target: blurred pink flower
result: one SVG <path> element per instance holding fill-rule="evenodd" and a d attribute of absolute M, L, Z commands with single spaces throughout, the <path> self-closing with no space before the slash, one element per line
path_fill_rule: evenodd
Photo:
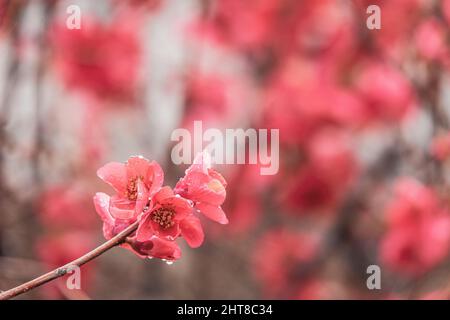
<path fill-rule="evenodd" d="M 387 209 L 386 213 L 387 229 L 381 244 L 380 253 L 383 263 L 394 271 L 407 276 L 417 276 L 422 274 L 434 267 L 448 255 L 450 248 L 450 216 L 448 212 L 441 204 L 433 190 L 412 179 L 404 179 L 397 182 L 395 189 L 395 197 Z"/>
<path fill-rule="evenodd" d="M 326 127 L 351 128 L 357 128 L 366 123 L 368 117 L 368 113 L 365 106 L 356 94 L 345 88 L 331 81 L 319 64 L 312 64 L 299 60 L 292 60 L 274 74 L 264 96 L 265 120 L 265 125 L 271 128 L 276 128 L 283 132 L 288 132 L 289 134 L 280 135 L 281 143 L 291 145 L 301 145 L 307 142 L 317 131 Z"/>
<path fill-rule="evenodd" d="M 279 5 L 278 1 L 270 0 L 250 1 L 228 0 L 225 1 L 221 0 L 215 3 L 214 10 L 214 14 L 211 21 L 206 21 L 202 27 L 205 29 L 203 32 L 211 33 L 223 42 L 234 45 L 240 49 L 249 50 L 269 42 L 271 34 L 273 31 L 272 26 L 273 21 L 276 17 L 277 10 Z M 246 33 L 241 31 L 246 29 Z"/>
<path fill-rule="evenodd" d="M 90 251 L 94 247 L 95 243 L 92 233 L 83 231 L 71 231 L 58 234 L 53 234 L 40 237 L 37 241 L 35 247 L 38 258 L 49 268 L 53 269 L 64 265 L 76 259 Z M 91 262 L 83 267 L 83 272 L 80 280 L 81 282 L 81 289 L 84 291 L 88 291 L 92 286 L 93 277 L 96 264 Z M 61 298 L 62 296 L 61 292 L 56 283 L 51 283 L 43 288 L 43 292 L 47 297 L 52 299 Z M 66 278 L 58 279 L 62 288 L 66 288 Z"/>
<path fill-rule="evenodd" d="M 433 138 L 431 145 L 430 150 L 431 155 L 438 160 L 443 161 L 448 159 L 450 155 L 450 133 L 445 133 L 447 134 L 442 134 L 437 136 Z"/>
<path fill-rule="evenodd" d="M 263 235 L 256 245 L 253 256 L 253 264 L 254 275 L 261 285 L 265 294 L 270 297 L 281 297 L 290 289 L 298 288 L 298 283 L 294 277 L 293 270 L 298 270 L 304 264 L 309 262 L 315 257 L 318 247 L 317 239 L 311 235 L 282 229 L 274 229 Z"/>
<path fill-rule="evenodd" d="M 219 44 L 230 46 L 234 49 L 248 53 L 258 61 L 273 54 L 277 56 L 282 56 L 291 52 L 317 52 L 322 50 L 326 53 L 331 48 L 347 48 L 352 39 L 351 29 L 348 17 L 342 13 L 343 9 L 336 1 L 329 0 L 315 1 L 267 0 L 248 1 L 229 0 L 218 0 L 209 9 L 211 14 L 208 18 L 198 22 L 195 29 L 199 35 L 210 39 Z"/>
<path fill-rule="evenodd" d="M 209 154 L 203 152 L 198 154 L 194 160 L 194 163 L 187 169 L 184 177 L 179 180 L 175 187 L 174 192 L 179 195 L 194 202 L 194 207 L 210 219 L 223 224 L 227 224 L 228 220 L 221 207 L 226 197 L 226 190 L 225 190 L 227 183 L 220 173 L 211 168 L 211 160 Z"/>
<path fill-rule="evenodd" d="M 83 17 L 82 28 L 72 30 L 67 28 L 64 23 L 55 24 L 51 30 L 50 37 L 54 55 L 53 61 L 58 72 L 68 87 L 77 89 L 101 99 L 108 99 L 129 100 L 134 98 L 139 74 L 142 49 L 136 32 L 138 28 L 137 21 L 134 16 L 121 15 L 107 25 L 88 17 Z"/>
<path fill-rule="evenodd" d="M 442 0 L 441 4 L 442 6 L 442 10 L 445 18 L 446 18 L 448 26 L 449 24 L 450 26 L 450 0 Z"/>
<path fill-rule="evenodd" d="M 202 72 L 193 70 L 186 78 L 185 86 L 184 116 L 181 126 L 191 131 L 194 121 L 202 120 L 204 129 L 211 127 L 216 127 L 220 128 L 224 123 L 238 122 L 246 119 L 246 113 L 242 112 L 244 107 L 249 107 L 250 100 L 250 96 L 254 89 L 241 77 L 231 77 L 220 73 L 208 72 Z"/>
<path fill-rule="evenodd" d="M 38 207 L 39 219 L 46 228 L 56 230 L 79 229 L 83 229 L 85 230 L 92 229 L 95 224 L 95 220 L 92 214 L 90 195 L 83 191 L 80 187 L 67 185 L 59 185 L 47 188 L 39 198 Z"/>
<path fill-rule="evenodd" d="M 404 75 L 391 66 L 377 62 L 373 62 L 364 66 L 355 80 L 357 90 L 366 103 L 370 117 L 373 121 L 389 122 L 401 120 L 405 116 L 413 109 L 415 100 L 413 88 Z"/>
<path fill-rule="evenodd" d="M 438 60 L 448 55 L 448 51 L 446 45 L 446 41 L 445 26 L 438 20 L 434 18 L 429 19 L 424 21 L 418 28 L 415 36 L 416 46 L 420 54 L 427 59 L 432 60 Z"/>
<path fill-rule="evenodd" d="M 377 30 L 371 30 L 371 33 L 374 37 L 376 47 L 387 56 L 397 61 L 401 61 L 406 55 L 413 33 L 411 32 L 418 24 L 423 15 L 423 11 L 429 2 L 421 0 L 380 0 L 376 1 L 370 0 L 354 0 L 357 5 L 357 9 L 365 19 L 367 17 L 365 14 L 369 5 L 379 5 L 381 13 L 381 29 Z M 368 50 L 374 50 L 369 47 Z"/>
<path fill-rule="evenodd" d="M 280 203 L 288 208 L 292 213 L 301 214 L 310 212 L 332 210 L 338 205 L 357 175 L 358 171 L 358 164 L 354 155 L 345 136 L 338 131 L 332 130 L 323 130 L 311 138 L 305 151 L 305 161 L 294 175 L 291 171 L 285 173 L 286 177 L 282 179 L 280 190 Z"/>

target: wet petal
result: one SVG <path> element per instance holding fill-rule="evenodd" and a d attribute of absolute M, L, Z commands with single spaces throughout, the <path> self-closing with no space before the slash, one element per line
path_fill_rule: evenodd
<path fill-rule="evenodd" d="M 152 161 L 150 165 L 151 165 L 147 175 L 147 178 L 149 185 L 150 196 L 154 194 L 162 187 L 164 180 L 164 173 L 162 169 L 159 164 L 155 161 Z"/>
<path fill-rule="evenodd" d="M 100 168 L 97 172 L 97 176 L 110 185 L 120 194 L 125 192 L 127 184 L 127 176 L 125 164 L 117 162 L 110 162 Z"/>
<path fill-rule="evenodd" d="M 143 217 L 140 223 L 136 232 L 136 236 L 137 240 L 141 242 L 148 241 L 154 234 L 153 229 L 151 225 L 151 219 L 150 214 L 147 214 L 147 215 Z"/>
<path fill-rule="evenodd" d="M 181 250 L 177 244 L 176 242 L 172 241 L 164 240 L 157 237 L 153 237 L 152 239 L 153 245 L 152 249 L 149 251 L 150 255 L 156 258 L 164 259 L 172 261 L 179 259 L 181 256 Z"/>
<path fill-rule="evenodd" d="M 136 216 L 138 216 L 142 213 L 144 208 L 146 207 L 149 200 L 149 193 L 147 189 L 144 184 L 144 182 L 139 179 L 137 181 L 137 196 L 134 211 L 135 209 Z"/>
<path fill-rule="evenodd" d="M 109 211 L 110 202 L 110 198 L 107 194 L 103 193 L 97 193 L 94 197 L 94 205 L 97 212 L 101 218 L 103 222 L 103 231 L 105 239 L 109 239 L 113 237 L 114 220 Z"/>
<path fill-rule="evenodd" d="M 136 216 L 135 209 L 136 203 L 133 201 L 128 200 L 128 199 L 117 196 L 113 196 L 110 200 L 109 207 L 109 211 L 113 218 L 117 219 L 128 220 L 134 219 Z"/>

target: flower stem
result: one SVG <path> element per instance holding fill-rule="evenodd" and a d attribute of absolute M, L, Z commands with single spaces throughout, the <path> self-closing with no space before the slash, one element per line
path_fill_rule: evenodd
<path fill-rule="evenodd" d="M 56 279 L 66 274 L 74 265 L 79 267 L 92 260 L 114 247 L 124 242 L 126 238 L 132 234 L 138 228 L 138 220 L 118 234 L 93 250 L 65 265 L 55 269 L 30 281 L 9 290 L 0 293 L 0 300 L 7 300 L 29 291 L 46 283 Z"/>

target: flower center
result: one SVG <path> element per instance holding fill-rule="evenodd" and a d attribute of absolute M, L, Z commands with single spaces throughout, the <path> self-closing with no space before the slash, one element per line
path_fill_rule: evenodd
<path fill-rule="evenodd" d="M 157 209 L 152 212 L 152 220 L 158 224 L 163 229 L 167 229 L 173 226 L 174 226 L 175 222 L 172 220 L 175 215 L 175 211 L 173 208 L 167 207 L 162 207 Z"/>
<path fill-rule="evenodd" d="M 224 191 L 224 187 L 223 186 L 218 179 L 214 179 L 209 182 L 208 181 L 207 187 L 211 190 L 217 193 L 220 193 Z"/>
<path fill-rule="evenodd" d="M 130 178 L 128 182 L 127 189 L 125 192 L 125 196 L 131 201 L 136 201 L 138 192 L 137 183 L 138 177 L 134 177 L 136 178 Z"/>

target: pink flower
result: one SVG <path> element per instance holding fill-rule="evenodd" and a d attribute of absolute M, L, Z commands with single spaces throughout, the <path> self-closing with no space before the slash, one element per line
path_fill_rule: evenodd
<path fill-rule="evenodd" d="M 450 248 L 450 215 L 442 206 L 434 192 L 430 189 L 411 179 L 406 179 L 396 183 L 396 197 L 387 209 L 387 231 L 381 243 L 380 253 L 382 261 L 394 271 L 410 276 L 418 276 L 434 267 L 448 255 Z"/>
<path fill-rule="evenodd" d="M 176 242 L 163 239 L 154 235 L 152 230 L 147 234 L 147 237 L 140 240 L 139 242 L 136 235 L 129 238 L 128 241 L 121 246 L 129 250 L 143 258 L 147 257 L 164 259 L 173 261 L 179 259 L 181 256 L 181 251 Z M 122 231 L 130 225 L 135 220 L 117 219 L 112 216 L 109 210 L 110 206 L 110 197 L 103 193 L 97 193 L 93 200 L 97 211 L 103 221 L 103 229 L 104 237 L 108 240 Z M 139 227 L 142 237 L 142 223 Z"/>
<path fill-rule="evenodd" d="M 162 239 L 170 240 L 174 240 L 181 234 L 191 247 L 198 247 L 202 244 L 204 236 L 200 221 L 193 213 L 193 206 L 189 201 L 177 195 L 175 195 L 170 187 L 163 187 L 152 199 L 151 209 L 148 210 L 142 220 L 137 231 L 137 241 L 144 242 L 151 238 L 154 235 Z"/>
<path fill-rule="evenodd" d="M 117 193 L 117 195 L 111 197 L 109 204 L 110 206 L 109 211 L 112 216 L 117 219 L 123 219 L 127 220 L 134 219 L 140 214 L 148 203 L 150 197 L 156 193 L 161 187 L 163 183 L 164 174 L 159 164 L 154 161 L 150 161 L 142 157 L 130 157 L 126 163 L 111 162 L 102 167 L 97 171 L 97 175 L 103 180 L 114 188 Z"/>
<path fill-rule="evenodd" d="M 174 192 L 179 195 L 194 202 L 194 207 L 210 219 L 223 224 L 227 224 L 228 220 L 221 207 L 226 197 L 226 191 L 225 189 L 227 184 L 224 178 L 218 172 L 211 168 L 210 157 L 208 153 L 202 152 L 196 156 L 194 162 L 186 171 L 185 177 L 179 180 L 175 187 Z"/>
<path fill-rule="evenodd" d="M 94 197 L 94 203 L 96 210 L 103 222 L 103 235 L 109 240 L 138 220 L 137 230 L 129 235 L 121 246 L 144 258 L 157 258 L 173 262 L 181 257 L 181 251 L 176 242 L 177 238 L 183 237 L 191 248 L 200 247 L 204 240 L 204 234 L 200 220 L 196 214 L 196 209 L 201 210 L 221 223 L 228 222 L 225 215 L 220 207 L 225 198 L 225 182 L 221 175 L 209 167 L 209 161 L 205 161 L 206 154 L 202 154 L 186 172 L 186 176 L 179 183 L 178 194 L 169 187 L 161 187 L 163 182 L 163 171 L 155 161 L 151 162 L 141 157 L 130 157 L 126 164 L 113 162 L 107 164 L 98 170 L 98 176 L 113 187 L 118 193 L 112 197 L 102 192 L 97 193 Z M 180 192 L 192 198 L 190 199 L 183 197 Z"/>

